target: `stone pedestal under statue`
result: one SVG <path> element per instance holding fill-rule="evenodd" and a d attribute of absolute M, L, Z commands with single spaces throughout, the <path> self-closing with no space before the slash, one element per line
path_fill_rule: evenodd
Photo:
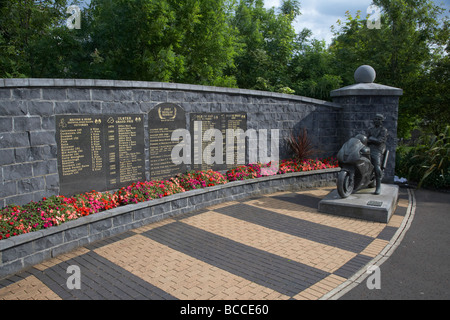
<path fill-rule="evenodd" d="M 347 198 L 341 198 L 336 189 L 334 190 L 319 202 L 318 212 L 341 216 L 365 220 L 384 223 L 388 223 L 397 205 L 399 188 L 397 185 L 383 184 L 381 185 L 381 195 L 374 195 L 374 188 L 363 189 L 351 195 Z"/>

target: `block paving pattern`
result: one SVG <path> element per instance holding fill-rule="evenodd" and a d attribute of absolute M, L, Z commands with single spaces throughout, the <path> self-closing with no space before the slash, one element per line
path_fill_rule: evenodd
<path fill-rule="evenodd" d="M 0 300 L 46 300 L 90 300 L 290 300 L 317 300 L 340 285 L 365 266 L 385 248 L 405 218 L 409 201 L 407 192 L 401 189 L 398 206 L 389 223 L 385 224 L 317 213 L 318 202 L 333 188 L 319 188 L 295 192 L 284 192 L 220 204 L 212 207 L 155 223 L 77 249 L 70 253 L 59 256 L 0 281 Z M 67 279 L 72 275 L 66 271 L 72 265 L 79 266 L 81 273 L 81 289 L 67 289 Z"/>

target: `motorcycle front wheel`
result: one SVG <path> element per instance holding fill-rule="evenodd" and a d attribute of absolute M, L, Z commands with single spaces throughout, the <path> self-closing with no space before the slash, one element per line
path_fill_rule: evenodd
<path fill-rule="evenodd" d="M 350 173 L 345 170 L 341 170 L 338 176 L 337 185 L 337 189 L 339 194 L 342 198 L 346 198 L 352 194 L 354 186 L 350 178 Z"/>

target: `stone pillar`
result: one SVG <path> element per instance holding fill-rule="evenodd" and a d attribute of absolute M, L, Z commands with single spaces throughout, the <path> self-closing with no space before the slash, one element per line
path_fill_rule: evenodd
<path fill-rule="evenodd" d="M 394 181 L 395 167 L 395 155 L 397 144 L 397 132 L 398 112 L 399 98 L 404 93 L 402 89 L 396 88 L 374 83 L 376 76 L 375 70 L 371 66 L 363 65 L 356 70 L 355 75 L 356 84 L 332 91 L 331 96 L 334 103 L 340 104 L 343 108 L 340 113 L 339 118 L 341 145 L 345 143 L 348 139 L 355 136 L 359 133 L 365 134 L 368 129 L 373 126 L 372 122 L 376 114 L 380 113 L 384 115 L 386 119 L 383 126 L 388 129 L 389 136 L 386 144 L 390 154 L 383 181 L 385 183 L 391 183 Z"/>

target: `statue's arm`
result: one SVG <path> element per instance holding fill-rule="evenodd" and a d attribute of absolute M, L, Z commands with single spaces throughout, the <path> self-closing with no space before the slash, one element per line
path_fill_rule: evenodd
<path fill-rule="evenodd" d="M 380 143 L 386 143 L 388 135 L 388 132 L 386 128 L 383 128 L 382 132 L 381 130 L 381 135 L 379 139 L 380 141 Z"/>
<path fill-rule="evenodd" d="M 384 128 L 384 129 L 380 131 L 380 133 L 378 137 L 371 135 L 368 139 L 368 143 L 379 145 L 385 143 L 386 143 L 387 139 L 387 134 L 388 136 L 387 129 Z"/>

